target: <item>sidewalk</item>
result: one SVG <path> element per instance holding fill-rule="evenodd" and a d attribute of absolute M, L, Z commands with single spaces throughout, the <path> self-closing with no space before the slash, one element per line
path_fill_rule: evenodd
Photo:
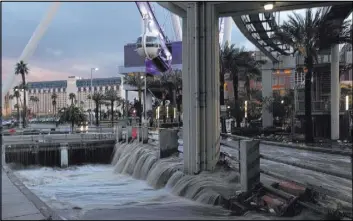
<path fill-rule="evenodd" d="M 19 188 L 22 189 L 20 185 L 16 186 L 18 183 L 12 183 L 4 169 L 0 172 L 2 173 L 2 200 L 1 204 L 2 214 L 1 220 L 43 220 L 46 218 L 42 214 L 30 200 L 24 195 Z"/>

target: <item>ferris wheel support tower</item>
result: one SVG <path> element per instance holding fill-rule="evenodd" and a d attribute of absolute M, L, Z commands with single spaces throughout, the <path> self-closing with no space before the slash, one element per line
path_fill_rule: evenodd
<path fill-rule="evenodd" d="M 47 30 L 51 22 L 60 6 L 60 2 L 53 2 L 49 8 L 47 13 L 41 21 L 34 32 L 23 51 L 18 60 L 19 61 L 23 60 L 24 62 L 28 62 L 28 61 L 35 51 L 41 39 Z M 5 95 L 13 86 L 15 82 L 16 84 L 16 79 L 14 73 L 8 73 L 8 75 L 4 82 L 2 84 L 2 94 Z M 4 106 L 4 104 L 1 105 Z"/>

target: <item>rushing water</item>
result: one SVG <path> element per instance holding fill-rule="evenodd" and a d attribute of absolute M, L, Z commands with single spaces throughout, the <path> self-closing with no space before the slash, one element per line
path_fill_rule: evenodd
<path fill-rule="evenodd" d="M 96 165 L 74 166 L 67 169 L 51 168 L 30 168 L 18 170 L 15 172 L 31 190 L 58 212 L 62 216 L 68 219 L 275 219 L 267 215 L 250 212 L 241 217 L 230 216 L 230 212 L 212 204 L 221 203 L 223 199 L 235 193 L 239 188 L 238 182 L 239 178 L 237 173 L 220 169 L 215 173 L 202 173 L 197 176 L 188 176 L 181 173 L 182 159 L 176 156 L 166 159 L 158 160 L 156 149 L 150 145 L 132 145 L 118 145 L 113 158 L 112 165 Z M 318 217 L 304 210 L 301 215 L 293 218 L 298 219 L 302 218 L 313 219 Z"/>
<path fill-rule="evenodd" d="M 72 167 L 64 170 L 60 169 L 46 168 L 34 168 L 19 170 L 15 173 L 24 180 L 25 185 L 62 216 L 68 219 L 167 219 L 171 218 L 176 219 L 203 219 L 222 218 L 226 219 L 237 218 L 228 216 L 229 212 L 219 207 L 215 207 L 202 204 L 178 197 L 170 193 L 169 190 L 164 188 L 155 190 L 144 181 L 136 179 L 130 176 L 114 173 L 114 167 L 109 165 L 87 165 L 83 166 Z"/>

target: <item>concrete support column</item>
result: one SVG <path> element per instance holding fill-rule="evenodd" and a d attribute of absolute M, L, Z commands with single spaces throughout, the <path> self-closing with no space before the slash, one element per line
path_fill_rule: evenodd
<path fill-rule="evenodd" d="M 339 45 L 337 44 L 331 48 L 331 94 L 330 92 L 331 100 L 331 140 L 338 140 L 339 138 L 339 108 L 340 92 L 339 71 Z"/>
<path fill-rule="evenodd" d="M 121 125 L 117 125 L 116 128 L 116 132 L 115 130 L 116 136 L 116 141 L 117 143 L 121 141 L 122 139 L 122 126 Z"/>
<path fill-rule="evenodd" d="M 152 110 L 152 95 L 148 92 L 147 91 L 146 100 L 146 109 L 147 111 Z"/>
<path fill-rule="evenodd" d="M 262 78 L 262 97 L 271 97 L 273 96 L 272 85 L 272 74 L 273 72 L 272 67 L 272 63 L 268 61 L 262 68 L 261 72 Z M 273 126 L 273 114 L 268 111 L 266 106 L 264 105 L 263 104 L 262 113 L 262 124 L 263 128 Z"/>
<path fill-rule="evenodd" d="M 68 167 L 69 164 L 68 159 L 68 145 L 67 143 L 64 143 L 60 144 L 60 156 L 61 160 L 60 164 L 62 168 L 64 168 Z"/>
<path fill-rule="evenodd" d="M 5 145 L 2 145 L 2 166 L 6 165 L 6 149 Z"/>
<path fill-rule="evenodd" d="M 220 126 L 219 121 L 220 117 L 219 94 L 219 53 L 218 30 L 218 17 L 215 6 L 212 2 L 189 2 L 187 10 L 187 19 L 183 18 L 183 74 L 182 78 L 183 82 L 183 120 L 184 124 L 183 128 L 184 148 L 184 169 L 185 173 L 192 174 L 206 170 L 210 171 L 214 169 L 219 157 L 220 139 Z"/>

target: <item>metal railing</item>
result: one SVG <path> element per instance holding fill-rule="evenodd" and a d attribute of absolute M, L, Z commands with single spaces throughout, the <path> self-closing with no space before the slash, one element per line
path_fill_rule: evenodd
<path fill-rule="evenodd" d="M 352 51 L 346 51 L 343 56 L 340 56 L 340 62 L 343 63 L 351 64 L 352 62 Z M 331 55 L 318 55 L 318 64 L 326 64 L 331 63 Z M 296 58 L 296 64 L 299 65 L 303 65 L 305 64 L 304 60 L 304 56 L 302 56 L 298 55 Z"/>
<path fill-rule="evenodd" d="M 3 137 L 3 144 L 6 145 L 13 145 L 17 144 L 18 145 L 22 144 L 35 143 L 53 143 L 74 142 L 83 142 L 97 140 L 115 140 L 116 136 L 114 133 L 88 133 L 84 134 L 53 134 L 47 135 L 49 134 L 35 135 L 23 135 L 13 136 Z"/>
<path fill-rule="evenodd" d="M 312 111 L 313 113 L 318 112 L 330 112 L 331 106 L 330 101 L 312 101 Z M 296 107 L 296 112 L 304 112 L 305 110 L 305 101 L 303 100 L 297 100 Z M 340 101 L 339 107 L 339 111 L 341 112 L 345 111 L 345 106 L 344 102 Z"/>

